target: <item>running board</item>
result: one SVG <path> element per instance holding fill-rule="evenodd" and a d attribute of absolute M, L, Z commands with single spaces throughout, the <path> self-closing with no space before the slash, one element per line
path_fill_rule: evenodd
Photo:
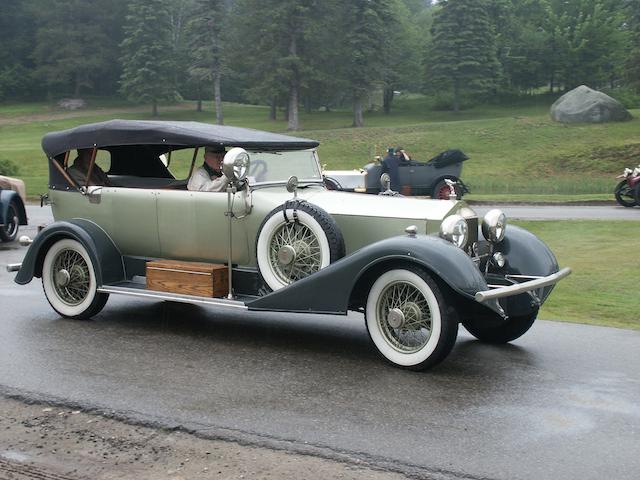
<path fill-rule="evenodd" d="M 136 288 L 116 286 L 104 286 L 97 289 L 98 292 L 103 293 L 124 295 L 150 299 L 165 300 L 185 303 L 210 305 L 248 310 L 248 308 L 243 301 L 220 298 L 211 298 L 164 292 L 152 291 L 141 288 Z"/>

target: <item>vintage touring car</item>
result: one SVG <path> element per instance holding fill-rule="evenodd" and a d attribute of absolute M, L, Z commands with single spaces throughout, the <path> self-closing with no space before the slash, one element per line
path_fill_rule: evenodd
<path fill-rule="evenodd" d="M 507 223 L 504 213 L 494 209 L 481 219 L 462 201 L 362 195 L 326 190 L 316 151 L 317 141 L 247 129 L 190 122 L 112 121 L 47 134 L 42 141 L 50 170 L 49 201 L 56 221 L 42 230 L 31 245 L 14 281 L 23 285 L 40 276 L 47 299 L 56 312 L 67 318 L 87 319 L 100 312 L 111 293 L 258 311 L 301 312 L 345 315 L 350 310 L 363 312 L 371 340 L 383 357 L 396 366 L 422 370 L 443 360 L 453 347 L 460 321 L 475 337 L 488 342 L 508 342 L 528 331 L 555 283 L 571 271 L 559 268 L 553 253 L 535 235 Z M 230 148 L 224 158 L 224 173 L 231 181 L 225 193 L 187 191 L 187 181 L 207 146 Z M 69 173 L 71 150 L 92 149 L 87 183 L 98 161 L 103 162 L 109 185 L 88 185 L 75 181 Z M 172 174 L 178 157 L 187 158 L 182 175 Z"/>

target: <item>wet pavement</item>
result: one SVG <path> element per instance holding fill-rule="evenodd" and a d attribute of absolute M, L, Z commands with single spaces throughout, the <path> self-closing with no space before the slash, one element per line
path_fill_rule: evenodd
<path fill-rule="evenodd" d="M 487 346 L 477 342 L 462 329 L 453 352 L 437 369 L 423 373 L 406 372 L 384 364 L 370 345 L 361 315 L 345 317 L 230 312 L 188 305 L 111 297 L 103 313 L 87 322 L 60 319 L 46 302 L 39 281 L 18 287 L 4 268 L 0 273 L 0 393 L 111 411 L 131 420 L 147 424 L 186 428 L 202 435 L 334 458 L 361 458 L 378 467 L 426 478 L 521 479 L 559 478 L 602 479 L 636 479 L 640 463 L 640 332 L 538 320 L 530 332 L 509 346 Z M 0 264 L 20 261 L 27 249 L 10 243 L 0 249 Z"/>

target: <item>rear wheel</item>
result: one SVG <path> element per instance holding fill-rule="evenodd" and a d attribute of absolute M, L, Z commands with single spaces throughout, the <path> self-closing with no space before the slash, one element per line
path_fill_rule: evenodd
<path fill-rule="evenodd" d="M 53 309 L 63 317 L 75 319 L 87 319 L 100 312 L 108 300 L 108 294 L 98 293 L 94 266 L 85 248 L 78 241 L 71 239 L 62 239 L 53 244 L 46 254 L 43 265 L 42 276 L 43 289 L 48 300 Z"/>
<path fill-rule="evenodd" d="M 635 186 L 634 191 L 634 198 L 637 205 L 640 205 L 640 182 Z"/>
<path fill-rule="evenodd" d="M 371 287 L 366 303 L 365 316 L 367 329 L 371 339 L 381 355 L 389 362 L 398 367 L 415 370 L 423 370 L 439 363 L 449 354 L 454 345 L 457 336 L 458 324 L 454 312 L 447 308 L 443 295 L 435 282 L 425 271 L 417 269 L 398 269 L 390 270 L 380 276 Z"/>
<path fill-rule="evenodd" d="M 450 189 L 449 185 L 444 181 L 446 180 L 442 180 L 436 184 L 432 192 L 431 196 L 433 199 L 446 200 L 450 200 Z M 454 187 L 457 199 L 461 199 L 463 195 L 462 188 L 457 183 Z"/>
<path fill-rule="evenodd" d="M 494 344 L 502 344 L 507 343 L 520 337 L 530 329 L 537 317 L 538 309 L 528 315 L 510 317 L 506 322 L 500 325 L 491 327 L 479 327 L 463 321 L 463 326 L 475 337 L 482 342 Z"/>
<path fill-rule="evenodd" d="M 614 191 L 614 195 L 617 202 L 621 205 L 625 207 L 633 207 L 637 205 L 637 201 L 634 195 L 634 191 L 628 184 L 627 180 L 622 180 L 616 187 Z"/>
<path fill-rule="evenodd" d="M 19 219 L 17 207 L 14 201 L 11 201 L 8 208 L 6 217 L 4 225 L 0 229 L 0 240 L 7 242 L 13 241 L 17 236 L 19 228 Z"/>

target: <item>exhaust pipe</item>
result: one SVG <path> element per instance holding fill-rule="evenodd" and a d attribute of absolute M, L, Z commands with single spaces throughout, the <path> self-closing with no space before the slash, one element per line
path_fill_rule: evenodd
<path fill-rule="evenodd" d="M 7 272 L 16 272 L 20 270 L 22 264 L 21 263 L 18 263 L 14 264 L 7 264 L 6 267 Z"/>

